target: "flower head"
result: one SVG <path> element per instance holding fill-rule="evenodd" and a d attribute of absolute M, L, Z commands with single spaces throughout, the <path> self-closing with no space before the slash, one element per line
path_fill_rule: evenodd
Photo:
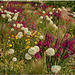
<path fill-rule="evenodd" d="M 27 53 L 25 55 L 25 59 L 30 60 L 33 58 Z"/>

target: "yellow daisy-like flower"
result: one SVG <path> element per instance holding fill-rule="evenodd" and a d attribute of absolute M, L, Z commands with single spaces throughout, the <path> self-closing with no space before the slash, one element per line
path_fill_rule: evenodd
<path fill-rule="evenodd" d="M 70 31 L 72 30 L 71 28 Z"/>
<path fill-rule="evenodd" d="M 26 49 L 30 48 L 30 46 L 28 46 L 24 49 Z"/>
<path fill-rule="evenodd" d="M 34 43 L 37 44 L 37 41 Z"/>
<path fill-rule="evenodd" d="M 25 39 L 25 41 L 28 41 L 28 39 Z"/>
<path fill-rule="evenodd" d="M 12 47 L 12 44 L 8 45 L 11 47 Z"/>
<path fill-rule="evenodd" d="M 38 36 L 40 34 L 38 31 Z"/>
<path fill-rule="evenodd" d="M 14 36 L 13 34 L 12 36 Z"/>
<path fill-rule="evenodd" d="M 31 36 L 26 36 L 29 37 Z"/>
<path fill-rule="evenodd" d="M 17 37 L 16 35 L 16 39 L 19 39 Z"/>
<path fill-rule="evenodd" d="M 26 43 L 29 44 L 31 42 L 29 41 Z"/>
<path fill-rule="evenodd" d="M 10 39 L 10 36 L 9 37 Z"/>
<path fill-rule="evenodd" d="M 30 32 L 33 33 L 33 31 Z"/>
<path fill-rule="evenodd" d="M 20 51 L 21 54 L 23 51 Z"/>

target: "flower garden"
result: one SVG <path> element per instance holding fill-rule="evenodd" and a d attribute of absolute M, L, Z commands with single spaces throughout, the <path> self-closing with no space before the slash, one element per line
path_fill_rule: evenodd
<path fill-rule="evenodd" d="M 75 74 L 75 12 L 74 8 L 75 6 L 73 4 L 73 8 L 70 7 L 72 10 L 70 17 L 72 17 L 72 20 L 71 18 L 67 18 L 67 16 L 64 16 L 65 12 L 67 11 L 67 7 L 63 6 L 63 1 L 59 3 L 62 5 L 60 8 L 58 5 L 59 2 L 54 2 L 52 5 L 52 1 L 50 2 L 51 1 L 37 2 L 39 1 L 30 2 L 24 1 L 26 2 L 18 1 L 0 1 L 0 74 L 58 74 Z M 71 2 L 69 3 L 73 3 L 75 2 Z"/>

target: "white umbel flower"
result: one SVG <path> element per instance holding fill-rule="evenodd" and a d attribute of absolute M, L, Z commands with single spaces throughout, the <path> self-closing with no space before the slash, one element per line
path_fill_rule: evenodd
<path fill-rule="evenodd" d="M 50 15 L 52 15 L 52 12 L 49 12 Z"/>
<path fill-rule="evenodd" d="M 10 18 L 9 17 L 8 22 L 11 22 L 13 20 Z"/>
<path fill-rule="evenodd" d="M 53 48 L 49 48 L 45 51 L 46 55 L 51 56 L 55 55 L 55 52 Z"/>
<path fill-rule="evenodd" d="M 43 16 L 40 16 L 41 19 L 43 19 Z"/>
<path fill-rule="evenodd" d="M 55 9 L 56 8 L 51 9 L 54 11 Z"/>
<path fill-rule="evenodd" d="M 16 24 L 13 24 L 13 27 L 16 27 Z"/>
<path fill-rule="evenodd" d="M 57 65 L 53 65 L 51 69 L 51 70 L 53 73 L 57 73 L 61 70 L 61 66 Z"/>
<path fill-rule="evenodd" d="M 75 18 L 75 15 L 72 16 Z"/>
<path fill-rule="evenodd" d="M 7 16 L 4 14 L 0 15 L 4 18 Z"/>
<path fill-rule="evenodd" d="M 20 31 L 17 35 L 17 38 L 21 39 L 20 38 L 22 37 L 23 33 L 21 32 Z"/>
<path fill-rule="evenodd" d="M 20 24 L 18 22 L 17 27 L 18 28 L 20 28 Z"/>
<path fill-rule="evenodd" d="M 37 53 L 38 51 L 39 53 L 40 48 L 38 46 L 34 46 L 35 49 Z"/>
<path fill-rule="evenodd" d="M 53 25 L 53 26 L 55 29 L 56 31 L 58 28 L 54 23 Z"/>
<path fill-rule="evenodd" d="M 45 11 L 42 11 L 43 14 L 45 14 Z"/>
<path fill-rule="evenodd" d="M 26 35 L 27 33 L 27 35 L 31 35 L 31 31 L 27 31 Z"/>
<path fill-rule="evenodd" d="M 37 6 L 37 3 L 34 5 Z"/>
<path fill-rule="evenodd" d="M 22 27 L 21 26 L 21 30 L 24 30 L 26 28 Z"/>
<path fill-rule="evenodd" d="M 27 60 L 31 60 L 32 59 L 31 54 L 30 56 L 27 52 L 25 55 L 25 59 Z"/>
<path fill-rule="evenodd" d="M 62 11 L 61 7 L 60 9 L 59 7 L 58 10 Z"/>
<path fill-rule="evenodd" d="M 14 31 L 14 28 L 11 28 L 11 31 Z"/>
<path fill-rule="evenodd" d="M 53 21 L 51 19 L 50 24 L 51 25 L 53 25 Z"/>
<path fill-rule="evenodd" d="M 16 21 L 17 19 L 17 17 L 15 15 L 12 19 Z"/>
<path fill-rule="evenodd" d="M 9 49 L 8 53 L 10 54 L 14 54 L 14 49 Z"/>
<path fill-rule="evenodd" d="M 42 23 L 42 21 L 39 22 Z"/>
<path fill-rule="evenodd" d="M 28 52 L 30 55 L 35 55 L 36 51 L 34 47 L 33 47 L 29 49 Z"/>
<path fill-rule="evenodd" d="M 75 12 L 72 13 L 75 15 Z"/>
<path fill-rule="evenodd" d="M 3 6 L 0 7 L 3 8 Z"/>
<path fill-rule="evenodd" d="M 18 58 L 14 57 L 13 56 L 12 61 L 16 62 L 18 60 L 16 59 Z"/>
<path fill-rule="evenodd" d="M 39 37 L 39 39 L 43 39 L 44 38 L 41 34 Z"/>

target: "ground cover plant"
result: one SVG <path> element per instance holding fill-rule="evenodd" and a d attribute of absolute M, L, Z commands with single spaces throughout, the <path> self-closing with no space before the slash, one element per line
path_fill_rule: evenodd
<path fill-rule="evenodd" d="M 49 2 L 47 5 L 47 2 L 31 2 L 9 1 L 1 1 L 0 4 L 0 74 L 75 74 L 75 36 L 75 22 L 73 25 L 72 21 L 73 23 L 72 19 L 66 19 L 63 15 L 66 10 L 67 12 L 67 9 L 63 6 L 60 7 L 56 5 L 60 2 Z M 63 5 L 63 3 L 61 0 L 61 4 Z M 74 17 L 74 13 L 73 11 L 73 15 Z M 50 5 L 48 4 L 51 3 Z M 73 3 L 72 1 L 71 3 Z M 68 2 L 69 4 L 69 1 Z"/>

